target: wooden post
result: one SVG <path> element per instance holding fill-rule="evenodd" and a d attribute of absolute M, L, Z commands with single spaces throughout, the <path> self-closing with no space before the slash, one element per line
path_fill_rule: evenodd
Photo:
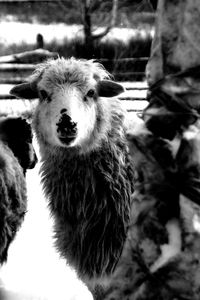
<path fill-rule="evenodd" d="M 44 48 L 44 39 L 42 34 L 38 33 L 36 37 L 36 48 L 39 49 L 37 48 L 42 49 Z"/>

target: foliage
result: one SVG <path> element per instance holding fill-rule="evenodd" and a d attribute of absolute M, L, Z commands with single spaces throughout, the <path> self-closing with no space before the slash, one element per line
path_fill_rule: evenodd
<path fill-rule="evenodd" d="M 47 24 L 55 22 L 64 22 L 67 24 L 81 24 L 81 13 L 76 1 L 66 0 L 55 1 L 48 1 L 42 2 L 38 1 L 24 2 L 0 2 L 0 19 L 10 18 L 11 15 L 14 19 L 25 22 L 36 22 L 43 23 Z M 117 23 L 119 25 L 122 23 L 124 18 L 128 18 L 128 22 L 131 27 L 131 21 L 133 13 L 147 12 L 148 13 L 153 11 L 148 3 L 148 0 L 119 0 L 119 7 Z M 109 22 L 109 16 L 112 4 L 111 0 L 102 1 L 98 0 L 95 0 L 92 10 L 93 14 L 93 20 L 96 25 L 102 24 L 102 20 L 105 23 Z M 151 22 L 154 22 L 154 18 L 151 16 Z M 63 9 L 62 2 L 64 5 L 65 9 Z"/>

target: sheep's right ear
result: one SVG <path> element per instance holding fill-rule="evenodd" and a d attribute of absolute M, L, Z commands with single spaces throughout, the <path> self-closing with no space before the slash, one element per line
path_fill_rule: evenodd
<path fill-rule="evenodd" d="M 15 96 L 19 98 L 28 99 L 33 99 L 38 98 L 38 93 L 37 89 L 36 84 L 30 83 L 23 83 L 15 86 L 10 90 L 10 94 Z"/>

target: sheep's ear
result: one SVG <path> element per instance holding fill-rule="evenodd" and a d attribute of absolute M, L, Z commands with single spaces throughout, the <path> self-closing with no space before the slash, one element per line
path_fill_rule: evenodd
<path fill-rule="evenodd" d="M 124 92 L 125 90 L 123 86 L 117 83 L 110 80 L 102 80 L 98 82 L 97 87 L 98 95 L 101 97 L 113 97 L 118 95 Z"/>
<path fill-rule="evenodd" d="M 38 98 L 38 92 L 36 87 L 37 86 L 32 83 L 23 83 L 15 86 L 10 90 L 10 94 L 15 96 L 19 98 L 29 99 L 33 99 Z"/>

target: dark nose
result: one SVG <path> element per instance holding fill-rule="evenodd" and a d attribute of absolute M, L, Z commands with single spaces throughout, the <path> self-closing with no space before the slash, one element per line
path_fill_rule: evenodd
<path fill-rule="evenodd" d="M 37 154 L 36 156 L 35 150 L 32 155 L 33 155 L 32 160 L 33 161 L 30 161 L 29 169 L 30 169 L 34 168 L 38 161 Z"/>
<path fill-rule="evenodd" d="M 19 161 L 23 169 L 24 173 L 25 176 L 27 169 L 33 169 L 38 161 L 38 159 L 33 146 L 32 143 L 26 143 L 24 146 L 24 150 L 23 157 L 20 157 L 19 155 Z"/>
<path fill-rule="evenodd" d="M 66 137 L 73 136 L 76 134 L 77 130 L 77 125 L 76 123 L 72 121 L 71 117 L 67 115 L 68 114 L 62 112 L 59 121 L 56 125 L 57 125 L 57 131 L 62 137 Z"/>

